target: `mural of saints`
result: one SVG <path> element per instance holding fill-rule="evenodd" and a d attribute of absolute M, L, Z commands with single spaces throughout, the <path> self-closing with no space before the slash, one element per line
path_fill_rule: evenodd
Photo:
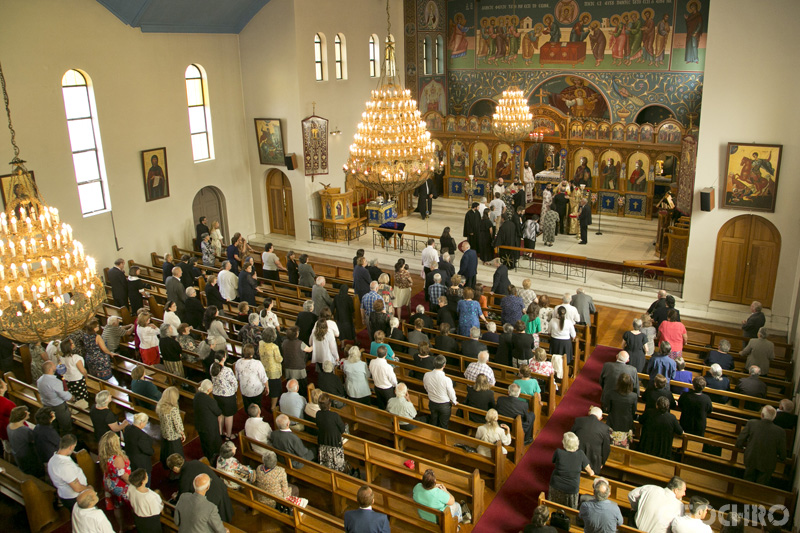
<path fill-rule="evenodd" d="M 600 173 L 603 179 L 603 189 L 617 189 L 618 185 L 618 179 L 621 167 L 619 162 L 614 160 L 614 158 L 610 158 L 602 163 L 601 162 Z"/>
<path fill-rule="evenodd" d="M 451 58 L 455 59 L 466 56 L 468 47 L 468 41 L 466 35 L 470 28 L 466 24 L 466 19 L 462 13 L 456 13 L 453 19 L 450 23 L 450 34 L 448 42 L 448 48 L 451 52 Z"/>
<path fill-rule="evenodd" d="M 644 192 L 646 189 L 646 170 L 643 169 L 643 161 L 639 159 L 635 162 L 635 166 L 631 172 L 629 178 L 629 183 L 627 187 L 627 191 L 640 192 Z"/>
<path fill-rule="evenodd" d="M 474 177 L 479 179 L 481 178 L 485 179 L 487 176 L 488 166 L 486 161 L 483 157 L 483 151 L 479 148 L 476 153 L 472 168 L 472 173 Z"/>

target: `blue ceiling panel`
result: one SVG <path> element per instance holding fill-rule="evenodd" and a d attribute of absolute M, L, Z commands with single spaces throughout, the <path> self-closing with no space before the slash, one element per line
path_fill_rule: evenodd
<path fill-rule="evenodd" d="M 227 33 L 238 34 L 269 0 L 96 0 L 125 23 L 144 32 L 179 33 Z"/>

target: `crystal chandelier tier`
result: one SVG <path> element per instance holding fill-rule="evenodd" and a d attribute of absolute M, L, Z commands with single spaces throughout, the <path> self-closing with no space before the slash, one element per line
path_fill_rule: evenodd
<path fill-rule="evenodd" d="M 529 105 L 524 97 L 523 92 L 515 88 L 509 88 L 503 92 L 495 111 L 493 115 L 492 128 L 494 135 L 500 139 L 510 143 L 519 141 L 528 135 L 531 130 L 532 124 L 532 116 Z"/>
<path fill-rule="evenodd" d="M 372 91 L 350 149 L 350 156 L 343 168 L 346 174 L 356 179 L 361 185 L 391 197 L 396 197 L 399 193 L 415 188 L 427 179 L 438 164 L 434 158 L 435 146 L 418 109 L 416 101 L 411 98 L 411 92 L 403 87 L 396 76 L 394 42 L 387 38 L 384 62 L 378 88 Z M 387 19 L 389 28 L 387 35 L 391 34 L 391 25 L 389 17 L 389 4 L 387 0 Z"/>
<path fill-rule="evenodd" d="M 0 76 L 14 155 L 11 174 L 8 185 L 5 212 L 0 213 L 0 332 L 8 338 L 24 343 L 48 341 L 62 337 L 80 328 L 105 298 L 103 284 L 97 276 L 94 259 L 86 255 L 80 242 L 73 239 L 72 228 L 60 220 L 58 210 L 45 204 L 31 175 L 20 158 L 11 119 L 4 75 L 0 65 Z"/>

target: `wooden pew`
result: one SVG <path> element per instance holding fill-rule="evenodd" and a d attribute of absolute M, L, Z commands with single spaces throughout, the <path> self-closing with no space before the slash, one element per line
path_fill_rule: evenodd
<path fill-rule="evenodd" d="M 577 524 L 577 519 L 579 514 L 579 510 L 551 501 L 546 499 L 545 492 L 540 492 L 538 499 L 538 505 L 545 505 L 552 510 L 556 510 L 568 515 L 570 518 L 570 533 L 581 533 L 585 530 Z M 623 524 L 617 528 L 617 531 L 621 533 L 645 533 L 640 530 Z"/>
<path fill-rule="evenodd" d="M 743 349 L 748 343 L 750 339 L 740 334 L 731 334 L 715 331 L 707 328 L 692 326 L 686 326 L 690 345 L 696 346 L 707 350 L 712 349 L 716 349 L 720 340 L 725 339 L 730 340 L 732 348 L 730 352 L 737 353 Z M 789 362 L 793 360 L 793 344 L 777 340 L 770 339 L 775 346 L 775 352 L 776 360 L 780 360 Z"/>
<path fill-rule="evenodd" d="M 175 506 L 166 500 L 163 499 L 164 507 L 160 516 L 160 520 L 162 527 L 169 531 L 173 531 L 177 532 L 179 528 L 174 521 L 174 516 Z M 230 533 L 246 533 L 243 530 L 236 527 L 229 523 L 223 522 L 223 524 Z M 315 533 L 319 532 L 321 530 L 304 530 L 298 529 L 298 531 L 307 531 Z"/>
<path fill-rule="evenodd" d="M 456 533 L 458 523 L 447 508 L 445 511 L 437 511 L 414 502 L 412 498 L 396 494 L 387 489 L 377 485 L 369 484 L 374 494 L 373 509 L 388 515 L 391 524 L 400 530 L 406 525 L 427 531 L 447 533 Z M 362 485 L 366 484 L 361 480 L 304 459 L 273 449 L 277 455 L 285 460 L 284 466 L 288 476 L 323 489 L 331 495 L 335 516 L 342 515 L 347 508 L 357 502 L 357 492 Z M 272 508 L 255 500 L 255 496 L 260 495 L 281 501 L 282 505 L 289 503 L 267 493 L 253 485 L 212 467 L 215 473 L 224 480 L 232 481 L 241 486 L 241 490 L 228 490 L 231 499 L 260 512 L 264 512 Z M 336 526 L 335 531 L 344 530 L 342 520 L 311 507 L 302 509 L 294 507 L 294 515 L 304 514 L 308 511 L 315 511 L 326 523 L 326 527 Z M 439 523 L 435 524 L 419 518 L 417 512 L 418 508 L 428 511 L 437 516 Z M 302 468 L 294 469 L 292 461 L 303 464 Z M 208 462 L 203 457 L 202 462 Z"/>
<path fill-rule="evenodd" d="M 52 524 L 51 529 L 64 522 L 69 521 L 69 514 L 62 515 L 54 509 L 53 503 L 56 496 L 56 491 L 54 487 L 37 478 L 24 473 L 15 465 L 0 458 L 0 492 L 24 507 L 31 532 L 37 532 Z"/>
<path fill-rule="evenodd" d="M 344 445 L 345 456 L 351 462 L 363 465 L 367 483 L 377 483 L 383 472 L 390 474 L 394 478 L 400 478 L 410 483 L 420 482 L 423 474 L 429 468 L 434 470 L 438 482 L 445 484 L 450 492 L 456 495 L 457 500 L 466 499 L 470 502 L 474 521 L 478 520 L 485 509 L 485 485 L 477 469 L 468 472 L 415 455 L 381 445 L 351 434 L 346 436 L 347 441 Z M 289 455 L 272 447 L 268 444 L 249 438 L 242 431 L 239 436 L 242 455 L 261 464 L 262 455 L 253 450 L 253 445 L 273 451 L 277 454 L 283 454 L 286 463 Z M 316 445 L 316 438 L 303 431 L 296 434 L 306 442 Z M 305 426 L 315 427 L 314 422 L 304 421 Z M 406 465 L 407 461 L 413 461 L 414 465 L 411 469 Z"/>
<path fill-rule="evenodd" d="M 3 379 L 5 380 L 8 386 L 8 395 L 37 409 L 43 407 L 40 394 L 37 388 L 16 378 L 12 372 L 6 372 Z M 72 424 L 89 432 L 93 432 L 93 425 L 89 414 L 89 410 L 77 407 L 73 402 L 69 404 L 72 411 Z"/>

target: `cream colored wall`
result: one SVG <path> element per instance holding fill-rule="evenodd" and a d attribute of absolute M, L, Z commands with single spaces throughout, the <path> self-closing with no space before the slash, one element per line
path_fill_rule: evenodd
<path fill-rule="evenodd" d="M 749 0 L 711 1 L 699 143 L 697 172 L 684 297 L 691 303 L 704 306 L 710 296 L 717 232 L 727 220 L 746 212 L 721 209 L 721 177 L 725 170 L 725 150 L 728 142 L 754 142 L 784 144 L 775 214 L 756 213 L 772 222 L 782 234 L 782 244 L 772 314 L 773 326 L 786 330 L 791 327 L 795 296 L 797 292 L 800 216 L 797 206 L 800 184 L 795 174 L 800 164 L 800 137 L 796 134 L 800 111 L 791 101 L 791 88 L 800 84 L 800 72 L 786 61 L 800 54 L 800 44 L 797 40 L 780 38 L 793 33 L 795 23 L 800 17 L 800 4 L 795 0 L 773 0 L 768 10 L 781 16 L 765 16 L 763 4 Z M 700 212 L 699 190 L 711 186 L 717 187 L 717 208 L 711 213 Z"/>
<path fill-rule="evenodd" d="M 5 3 L 0 21 L 0 57 L 6 77 L 18 143 L 46 201 L 57 207 L 100 266 L 110 266 L 117 256 L 148 262 L 150 251 L 162 251 L 175 242 L 187 243 L 193 234 L 192 201 L 199 188 L 213 184 L 223 192 L 227 200 L 229 229 L 253 228 L 253 217 L 249 201 L 249 169 L 245 151 L 237 35 L 144 34 L 125 25 L 94 0 L 28 1 Z M 81 215 L 60 86 L 62 74 L 72 67 L 87 71 L 93 83 L 112 205 L 121 252 L 116 251 L 109 213 L 86 218 Z M 216 160 L 193 164 L 189 133 L 183 72 L 191 62 L 202 65 L 208 77 Z M 145 203 L 140 150 L 166 146 L 171 198 Z M 0 128 L 0 162 L 11 161 L 12 153 L 5 125 Z"/>
<path fill-rule="evenodd" d="M 322 189 L 321 182 L 337 187 L 344 187 L 343 165 L 370 91 L 376 88 L 378 79 L 369 77 L 368 48 L 369 35 L 376 33 L 382 43 L 386 36 L 386 20 L 385 3 L 380 0 L 362 0 L 343 2 L 316 0 L 271 0 L 240 34 L 240 44 L 246 129 L 251 132 L 254 118 L 282 118 L 285 152 L 297 154 L 299 169 L 290 172 L 284 167 L 277 167 L 287 175 L 292 185 L 297 239 L 307 240 L 310 234 L 308 218 L 320 216 L 317 190 Z M 300 121 L 312 114 L 312 102 L 316 102 L 316 115 L 329 119 L 330 130 L 339 129 L 343 134 L 329 138 L 329 174 L 315 177 L 313 182 L 305 176 L 302 167 L 302 138 Z M 269 227 L 265 187 L 266 174 L 272 167 L 259 164 L 255 138 L 247 143 L 257 233 L 268 233 Z M 313 39 L 318 31 L 326 36 L 328 63 L 328 81 L 315 81 Z M 348 80 L 335 80 L 333 41 L 336 33 L 344 33 L 346 43 Z M 402 77 L 403 63 L 402 0 L 391 0 L 393 32 L 397 45 L 397 65 Z"/>

